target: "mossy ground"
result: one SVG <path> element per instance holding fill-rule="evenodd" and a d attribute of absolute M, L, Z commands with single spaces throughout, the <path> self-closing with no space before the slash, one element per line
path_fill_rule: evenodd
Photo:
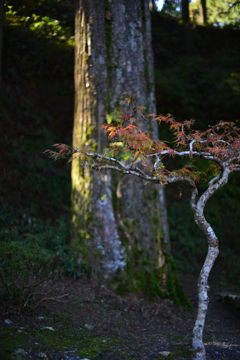
<path fill-rule="evenodd" d="M 65 287 L 70 295 L 67 303 L 50 302 L 37 309 L 35 313 L 22 313 L 20 317 L 6 312 L 5 307 L 0 307 L 0 360 L 26 360 L 30 359 L 39 360 L 44 353 L 47 360 L 59 360 L 68 357 L 75 357 L 92 360 L 102 353 L 114 354 L 117 360 L 179 360 L 191 358 L 191 339 L 197 301 L 196 286 L 197 279 L 191 279 L 185 275 L 182 281 L 184 289 L 187 293 L 195 310 L 192 314 L 167 299 L 152 302 L 148 302 L 134 293 L 130 293 L 124 297 L 117 296 L 107 287 L 88 279 L 76 280 L 66 279 Z M 222 358 L 237 359 L 240 343 L 239 319 L 219 302 L 214 297 L 213 293 L 210 293 L 210 307 L 204 332 L 204 341 L 207 347 L 208 359 L 213 360 L 211 352 L 217 351 Z M 20 349 L 26 353 L 22 355 L 15 352 Z M 161 352 L 169 352 L 169 356 L 164 356 Z M 6 318 L 10 320 L 10 324 L 5 323 Z M 216 287 L 213 292 L 220 291 Z"/>
<path fill-rule="evenodd" d="M 114 353 L 117 357 L 121 358 L 121 347 L 126 348 L 129 344 L 133 349 L 134 347 L 129 340 L 116 337 L 101 336 L 97 330 L 89 331 L 80 327 L 74 328 L 70 325 L 64 326 L 64 319 L 62 316 L 59 324 L 57 316 L 55 319 L 47 319 L 40 322 L 37 326 L 32 325 L 22 329 L 12 325 L 5 327 L 0 330 L 1 341 L 0 358 L 3 360 L 20 360 L 24 359 L 28 356 L 15 353 L 17 349 L 30 350 L 31 355 L 35 354 L 36 359 L 40 358 L 44 352 L 49 360 L 54 359 L 57 353 L 67 354 L 81 358 L 93 359 L 101 353 Z M 178 359 L 183 357 L 186 359 L 190 358 L 191 352 L 183 345 L 179 345 L 171 349 L 168 358 L 170 360 Z M 155 354 L 154 359 L 162 359 L 163 355 L 159 354 Z M 48 327 L 50 323 L 55 330 L 44 329 L 44 325 Z M 125 354 L 124 359 L 132 359 L 132 357 Z M 183 342 L 187 342 L 185 338 Z M 135 351 L 138 349 L 136 345 Z"/>
<path fill-rule="evenodd" d="M 56 316 L 52 318 L 46 318 L 39 320 L 36 319 L 36 324 L 32 324 L 26 327 L 13 323 L 0 329 L 1 346 L 0 351 L 0 358 L 3 360 L 15 360 L 17 356 L 21 359 L 21 355 L 18 355 L 14 352 L 18 349 L 31 350 L 31 354 L 35 354 L 37 359 L 39 353 L 45 353 L 48 359 L 53 359 L 56 353 L 66 353 L 83 358 L 92 359 L 102 352 L 112 352 L 114 347 L 119 347 L 124 341 L 125 345 L 128 341 L 115 337 L 101 336 L 98 330 L 93 329 L 89 330 L 85 329 L 84 326 L 74 326 L 70 318 L 63 316 Z"/>

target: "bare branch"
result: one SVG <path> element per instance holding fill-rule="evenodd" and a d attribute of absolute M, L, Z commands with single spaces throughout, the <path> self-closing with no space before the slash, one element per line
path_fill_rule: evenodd
<path fill-rule="evenodd" d="M 201 140 L 203 141 L 199 140 L 194 139 L 194 140 L 191 141 L 189 145 L 190 150 L 190 154 L 192 154 L 193 150 L 193 144 L 197 142 L 198 143 L 204 143 L 208 141 L 209 140 Z"/>
<path fill-rule="evenodd" d="M 62 294 L 64 295 L 49 297 L 49 298 L 47 297 L 39 300 L 37 304 L 33 307 L 35 308 L 42 302 L 47 300 L 51 300 L 61 302 L 67 302 L 67 300 L 60 300 L 64 297 L 69 296 L 69 294 Z"/>
<path fill-rule="evenodd" d="M 180 176 L 174 177 L 170 176 L 172 177 L 166 177 L 166 182 L 170 183 L 179 182 L 188 182 L 191 186 L 192 188 L 196 189 L 196 185 L 194 181 L 188 177 L 184 176 Z"/>
<path fill-rule="evenodd" d="M 238 161 L 240 161 L 240 156 L 236 156 L 238 157 L 234 157 L 230 159 L 231 162 Z"/>
<path fill-rule="evenodd" d="M 234 167 L 232 171 L 233 172 L 240 172 L 240 166 L 236 166 L 238 167 Z"/>
<path fill-rule="evenodd" d="M 116 159 L 115 158 L 102 155 L 96 153 L 92 153 L 84 152 L 78 150 L 78 151 L 75 152 L 79 152 L 89 157 L 92 157 L 94 159 L 102 159 L 107 161 L 111 161 L 115 163 L 116 163 L 122 167 L 120 168 L 126 169 L 129 167 L 126 167 L 123 163 Z"/>
<path fill-rule="evenodd" d="M 106 164 L 108 165 L 100 165 L 84 163 L 82 166 L 87 166 L 93 169 L 98 171 L 107 170 L 114 170 L 119 172 L 123 174 L 127 174 L 134 175 L 144 180 L 153 182 L 160 183 L 160 179 L 157 177 L 153 177 L 149 176 L 142 170 L 136 167 L 133 169 L 131 169 L 131 167 L 126 168 L 125 166 L 121 167 L 119 167 L 112 165 Z"/>
<path fill-rule="evenodd" d="M 220 175 L 217 175 L 217 176 L 210 180 L 208 184 L 210 186 L 216 182 L 214 181 L 217 181 L 219 179 Z"/>
<path fill-rule="evenodd" d="M 169 150 L 163 150 L 163 151 L 151 154 L 147 154 L 146 157 L 153 157 L 159 155 L 171 155 L 173 154 L 179 156 L 192 156 L 201 157 L 201 158 L 214 161 L 218 163 L 221 163 L 221 160 L 214 156 L 210 153 L 208 152 L 204 152 L 192 151 L 188 150 L 179 152 L 175 150 L 174 149 L 171 153 Z"/>
<path fill-rule="evenodd" d="M 161 161 L 161 159 L 159 155 L 156 155 L 156 161 L 154 163 L 154 169 L 156 170 L 158 166 L 158 165 Z"/>

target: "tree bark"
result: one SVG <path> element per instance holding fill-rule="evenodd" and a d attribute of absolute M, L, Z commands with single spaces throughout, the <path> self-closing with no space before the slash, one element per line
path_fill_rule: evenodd
<path fill-rule="evenodd" d="M 4 5 L 3 0 L 0 4 L 0 85 L 2 81 L 2 50 L 3 34 L 3 15 Z"/>
<path fill-rule="evenodd" d="M 188 182 L 192 188 L 192 193 L 190 203 L 191 208 L 194 214 L 194 218 L 197 225 L 207 238 L 208 246 L 208 250 L 207 255 L 199 276 L 198 283 L 198 308 L 196 320 L 194 325 L 192 341 L 193 353 L 192 360 L 207 360 L 206 353 L 203 341 L 203 333 L 208 307 L 209 300 L 208 295 L 209 288 L 208 280 L 210 272 L 219 253 L 219 246 L 218 239 L 212 227 L 206 220 L 204 214 L 204 210 L 207 202 L 214 193 L 228 182 L 228 177 L 232 170 L 231 169 L 232 163 L 225 163 L 221 163 L 221 168 L 223 169 L 222 174 L 211 180 L 206 191 L 197 200 L 198 192 L 195 182 L 191 179 L 186 177 L 169 177 L 166 182 L 170 183 L 184 181 Z M 238 166 L 235 171 L 239 171 Z"/>
<path fill-rule="evenodd" d="M 206 360 L 206 353 L 203 341 L 203 333 L 208 306 L 209 301 L 208 294 L 209 287 L 208 283 L 208 279 L 210 272 L 219 253 L 218 239 L 214 231 L 210 225 L 206 220 L 203 212 L 208 199 L 220 188 L 228 182 L 228 176 L 230 172 L 228 166 L 224 171 L 221 177 L 217 181 L 212 183 L 195 204 L 196 195 L 198 195 L 194 189 L 191 201 L 191 205 L 194 215 L 195 221 L 199 228 L 206 236 L 208 244 L 208 252 L 203 266 L 200 273 L 198 281 L 198 309 L 197 316 L 193 330 L 193 335 L 192 344 L 194 352 L 193 355 L 193 360 Z"/>
<path fill-rule="evenodd" d="M 206 24 L 207 22 L 207 13 L 206 0 L 201 0 L 201 12 L 202 24 Z"/>
<path fill-rule="evenodd" d="M 107 113 L 118 104 L 120 97 L 123 92 L 131 93 L 135 96 L 137 103 L 146 106 L 148 112 L 156 112 L 155 103 L 153 65 L 153 57 L 151 45 L 151 23 L 148 0 L 78 0 L 77 5 L 75 25 L 75 107 L 73 141 L 73 146 L 79 149 L 88 146 L 100 154 L 107 145 L 106 137 L 100 126 L 105 120 Z M 120 272 L 124 276 L 130 262 L 132 269 L 137 261 L 137 267 L 142 273 L 158 271 L 161 267 L 165 273 L 165 261 L 163 245 L 162 225 L 158 215 L 162 214 L 167 230 L 167 220 L 164 199 L 163 188 L 159 191 L 154 184 L 145 185 L 131 176 L 112 179 L 111 173 L 101 174 L 80 167 L 78 161 L 72 161 L 72 243 L 75 249 L 79 252 L 80 260 L 92 264 L 104 278 L 111 279 Z M 151 130 L 154 137 L 159 137 L 156 121 Z M 168 234 L 165 229 L 164 240 L 168 242 Z"/>
<path fill-rule="evenodd" d="M 189 0 L 181 0 L 182 15 L 182 19 L 184 23 L 184 24 L 188 24 L 190 19 L 189 16 Z"/>
<path fill-rule="evenodd" d="M 105 6 L 104 1 L 94 1 L 80 0 L 77 4 L 75 23 L 75 102 L 74 117 L 73 146 L 80 149 L 86 146 L 93 148 L 100 153 L 107 144 L 106 137 L 100 125 L 104 123 L 106 114 L 107 94 L 107 61 L 105 19 Z M 118 236 L 112 203 L 111 184 L 110 174 L 97 176 L 87 169 L 82 169 L 75 160 L 72 164 L 72 242 L 75 248 L 79 252 L 80 260 L 91 264 L 106 277 L 112 276 L 117 270 L 125 267 L 124 251 Z"/>

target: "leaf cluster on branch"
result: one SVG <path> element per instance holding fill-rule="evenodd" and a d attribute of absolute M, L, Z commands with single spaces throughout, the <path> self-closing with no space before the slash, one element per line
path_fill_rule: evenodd
<path fill-rule="evenodd" d="M 240 171 L 240 128 L 237 122 L 228 122 L 220 121 L 217 125 L 211 126 L 205 131 L 193 130 L 194 120 L 186 120 L 183 122 L 178 122 L 170 115 L 165 116 L 152 114 L 148 115 L 144 114 L 144 107 L 135 105 L 135 100 L 131 97 L 126 97 L 122 104 L 122 109 L 115 109 L 108 117 L 108 124 L 102 125 L 108 135 L 109 141 L 109 147 L 105 149 L 103 154 L 94 153 L 86 149 L 75 149 L 70 146 L 63 144 L 54 144 L 58 151 L 46 150 L 49 156 L 55 160 L 68 157 L 70 162 L 79 157 L 82 166 L 87 166 L 100 171 L 107 169 L 116 170 L 124 174 L 133 174 L 145 180 L 163 184 L 168 182 L 172 182 L 171 178 L 182 177 L 186 177 L 195 181 L 208 177 L 210 173 L 216 176 L 227 166 L 231 172 Z M 170 146 L 166 141 L 153 139 L 149 132 L 142 131 L 141 129 L 146 121 L 151 127 L 151 121 L 156 121 L 159 123 L 166 123 L 172 132 L 174 137 L 174 143 Z M 168 170 L 166 163 L 167 157 L 173 157 L 177 156 L 189 159 L 189 163 L 176 170 Z M 193 165 L 192 157 L 196 157 L 211 161 L 210 162 L 205 174 L 199 172 Z"/>

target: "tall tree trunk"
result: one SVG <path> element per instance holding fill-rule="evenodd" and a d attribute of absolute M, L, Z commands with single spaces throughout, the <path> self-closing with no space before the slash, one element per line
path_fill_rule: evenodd
<path fill-rule="evenodd" d="M 2 81 L 2 49 L 3 33 L 3 14 L 4 6 L 3 1 L 1 1 L 0 6 L 0 85 Z"/>
<path fill-rule="evenodd" d="M 181 0 L 182 15 L 182 19 L 184 23 L 184 24 L 188 24 L 190 19 L 189 16 L 189 0 Z"/>
<path fill-rule="evenodd" d="M 201 0 L 200 12 L 201 16 L 200 15 L 201 19 L 202 24 L 206 24 L 207 22 L 207 13 L 206 0 Z"/>
<path fill-rule="evenodd" d="M 105 17 L 105 1 L 96 1 L 80 0 L 77 4 L 75 23 L 75 102 L 74 119 L 73 146 L 79 148 L 86 146 L 92 147 L 100 153 L 107 144 L 106 137 L 100 127 L 104 122 L 106 114 L 107 94 L 107 59 Z M 80 260 L 94 264 L 105 277 L 113 276 L 116 270 L 125 266 L 124 251 L 119 239 L 112 205 L 111 182 L 110 174 L 102 175 L 97 175 L 86 169 L 82 169 L 75 160 L 72 164 L 72 240 L 80 255 Z"/>
<path fill-rule="evenodd" d="M 155 112 L 155 103 L 153 69 L 153 56 L 151 46 L 151 25 L 148 0 L 78 0 L 76 13 L 75 56 L 75 108 L 73 142 L 73 147 L 80 148 L 87 145 L 100 153 L 107 145 L 106 137 L 100 127 L 103 123 L 108 112 L 118 104 L 122 92 L 132 93 L 139 104 L 146 106 L 148 112 Z M 141 181 L 137 181 L 131 177 L 111 178 L 111 173 L 101 174 L 86 169 L 81 169 L 77 161 L 72 161 L 72 242 L 75 248 L 79 251 L 81 260 L 90 262 L 107 279 L 111 279 L 120 272 L 127 281 L 128 290 L 135 284 L 137 289 L 148 286 L 145 276 L 161 273 L 161 278 L 165 280 L 165 259 L 164 255 L 161 218 L 162 213 L 167 230 L 167 222 L 163 191 L 150 184 L 144 186 Z M 158 135 L 157 124 L 153 123 L 152 133 L 156 139 Z M 168 243 L 168 235 L 165 229 L 164 240 Z"/>

